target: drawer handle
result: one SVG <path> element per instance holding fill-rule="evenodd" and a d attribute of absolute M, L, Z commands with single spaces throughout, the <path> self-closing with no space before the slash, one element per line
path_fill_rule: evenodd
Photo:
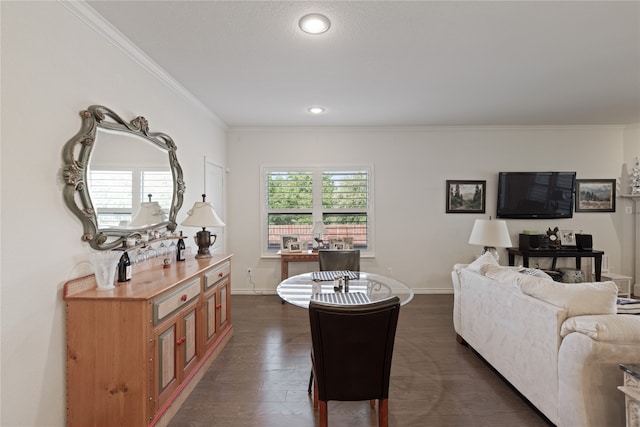
<path fill-rule="evenodd" d="M 181 296 L 181 299 L 183 302 L 187 300 L 187 298 L 188 298 L 186 294 L 185 294 Z"/>
<path fill-rule="evenodd" d="M 219 272 L 218 276 L 221 277 L 223 277 L 223 272 Z"/>

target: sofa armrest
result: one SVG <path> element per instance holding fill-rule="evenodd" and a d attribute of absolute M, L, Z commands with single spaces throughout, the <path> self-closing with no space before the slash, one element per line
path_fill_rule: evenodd
<path fill-rule="evenodd" d="M 570 318 L 564 321 L 560 332 L 564 336 L 560 348 L 558 364 L 559 388 L 559 426 L 580 426 L 584 427 L 625 426 L 625 396 L 616 388 L 623 384 L 623 374 L 619 367 L 619 363 L 640 363 L 640 316 L 628 315 L 590 315 Z"/>
<path fill-rule="evenodd" d="M 565 337 L 571 333 L 575 332 L 583 334 L 594 340 L 604 342 L 627 343 L 631 344 L 636 343 L 640 344 L 640 315 L 586 315 L 568 318 L 563 322 L 561 330 L 561 336 Z"/>

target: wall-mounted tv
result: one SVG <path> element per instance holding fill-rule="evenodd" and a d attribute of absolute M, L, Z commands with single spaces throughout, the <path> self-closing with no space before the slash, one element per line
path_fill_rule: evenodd
<path fill-rule="evenodd" d="M 571 218 L 573 214 L 575 180 L 576 172 L 499 172 L 499 178 L 497 204 L 497 218 L 528 219 L 542 219 Z"/>

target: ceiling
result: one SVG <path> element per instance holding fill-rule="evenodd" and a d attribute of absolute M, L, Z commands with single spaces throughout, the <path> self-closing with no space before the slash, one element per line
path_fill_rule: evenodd
<path fill-rule="evenodd" d="M 230 127 L 265 126 L 357 126 L 614 125 L 640 123 L 640 1 L 469 1 L 88 1 L 89 5 L 112 24 Z M 333 23 L 328 33 L 310 36 L 298 30 L 298 19 L 308 13 L 324 13 Z M 327 108 L 323 115 L 311 115 L 305 110 L 315 104 Z"/>

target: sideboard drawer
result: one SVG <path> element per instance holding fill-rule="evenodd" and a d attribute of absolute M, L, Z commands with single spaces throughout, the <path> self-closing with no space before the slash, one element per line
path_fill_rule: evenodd
<path fill-rule="evenodd" d="M 223 278 L 229 275 L 230 271 L 230 262 L 226 262 L 221 265 L 210 272 L 204 275 L 205 279 L 204 288 L 208 289 Z"/>
<path fill-rule="evenodd" d="M 153 312 L 154 316 L 154 324 L 156 324 L 172 313 L 185 305 L 200 294 L 200 279 L 196 279 L 189 283 L 154 302 L 154 308 Z"/>

